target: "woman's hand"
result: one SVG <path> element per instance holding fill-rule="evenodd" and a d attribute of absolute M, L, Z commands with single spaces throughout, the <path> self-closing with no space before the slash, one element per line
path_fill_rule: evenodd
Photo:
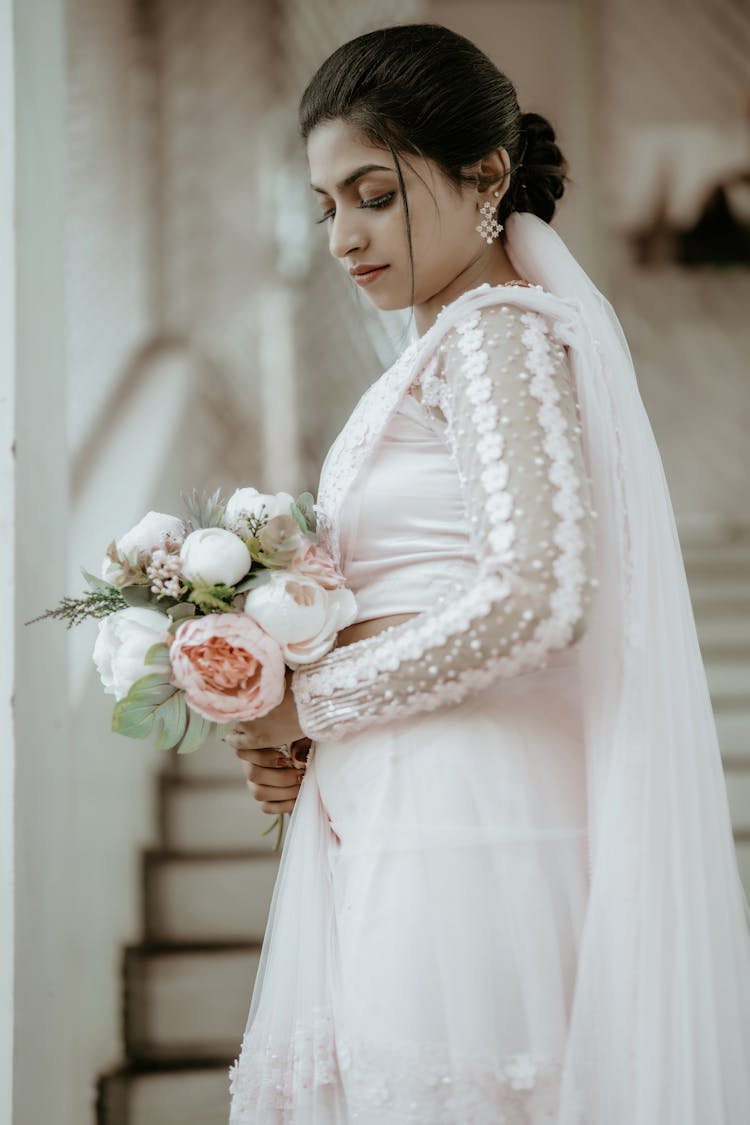
<path fill-rule="evenodd" d="M 224 736 L 224 740 L 236 749 L 257 749 L 289 745 L 295 741 L 306 737 L 300 726 L 295 699 L 291 687 L 292 670 L 286 669 L 286 692 L 280 705 L 266 715 L 248 722 L 239 721 L 233 724 L 233 730 Z"/>
<path fill-rule="evenodd" d="M 271 814 L 291 813 L 297 798 L 307 762 L 303 760 L 299 765 L 295 765 L 273 748 L 247 749 L 237 748 L 235 751 L 238 757 L 246 762 L 247 784 L 255 800 L 259 801 L 263 812 Z M 297 758 L 302 758 L 309 749 L 312 740 L 304 738 L 294 748 Z"/>

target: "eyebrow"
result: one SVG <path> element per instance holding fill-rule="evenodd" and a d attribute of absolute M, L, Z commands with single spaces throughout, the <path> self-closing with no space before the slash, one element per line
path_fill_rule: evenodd
<path fill-rule="evenodd" d="M 336 185 L 337 190 L 341 190 L 349 186 L 362 176 L 371 171 L 383 170 L 395 173 L 395 169 L 387 166 L 382 166 L 370 163 L 362 166 L 358 168 Z M 311 183 L 310 185 L 313 191 L 323 194 L 329 194 L 325 190 Z"/>

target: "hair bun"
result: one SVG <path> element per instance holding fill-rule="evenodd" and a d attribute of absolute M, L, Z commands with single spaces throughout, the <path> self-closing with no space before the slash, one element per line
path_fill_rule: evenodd
<path fill-rule="evenodd" d="M 532 212 L 545 221 L 550 222 L 554 213 L 557 200 L 562 197 L 567 177 L 567 164 L 556 142 L 556 134 L 550 122 L 542 115 L 533 113 L 521 113 L 521 166 L 516 170 L 512 210 Z"/>

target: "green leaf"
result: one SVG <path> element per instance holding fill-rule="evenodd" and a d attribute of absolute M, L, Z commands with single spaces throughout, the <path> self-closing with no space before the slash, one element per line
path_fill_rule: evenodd
<path fill-rule="evenodd" d="M 188 595 L 189 601 L 194 602 L 203 612 L 230 612 L 234 609 L 231 600 L 234 595 L 234 588 L 222 584 L 214 586 L 208 586 L 196 585 Z"/>
<path fill-rule="evenodd" d="M 291 513 L 301 530 L 307 534 L 308 526 L 305 516 L 296 503 L 291 503 Z"/>
<path fill-rule="evenodd" d="M 126 697 L 116 703 L 113 711 L 111 728 L 113 732 L 135 739 L 144 739 L 150 734 L 155 720 L 155 708 L 151 706 L 146 706 L 130 701 Z"/>
<path fill-rule="evenodd" d="M 187 706 L 188 719 L 185 733 L 177 748 L 178 754 L 184 754 L 193 753 L 201 747 L 211 732 L 214 724 Z"/>
<path fill-rule="evenodd" d="M 195 488 L 191 494 L 182 493 L 182 498 L 189 515 L 189 526 L 191 530 L 221 526 L 223 521 L 224 507 L 221 498 L 221 489 L 219 486 L 213 494 L 209 495 L 204 492 L 199 493 Z"/>
<path fill-rule="evenodd" d="M 169 645 L 163 642 L 157 642 L 148 649 L 143 660 L 145 665 L 156 664 L 169 664 Z"/>
<path fill-rule="evenodd" d="M 170 749 L 176 746 L 184 736 L 188 719 L 188 709 L 183 691 L 176 691 L 159 709 L 158 718 L 162 720 L 162 728 L 156 742 L 156 749 Z"/>
<path fill-rule="evenodd" d="M 152 600 L 150 587 L 143 584 L 122 586 L 120 593 L 129 606 L 140 607 L 151 606 Z"/>
<path fill-rule="evenodd" d="M 316 528 L 316 514 L 314 508 L 314 497 L 310 492 L 306 491 L 299 495 L 296 501 L 296 505 L 306 521 L 307 529 L 314 531 Z"/>
<path fill-rule="evenodd" d="M 186 602 L 178 602 L 168 608 L 167 613 L 171 617 L 173 622 L 178 622 L 190 617 L 195 616 L 196 610 L 196 605 Z"/>
<path fill-rule="evenodd" d="M 120 592 L 117 587 L 90 573 L 85 568 L 81 567 L 81 572 L 88 585 L 93 589 L 103 593 Z"/>
<path fill-rule="evenodd" d="M 112 719 L 112 730 L 125 736 L 140 739 L 145 738 L 150 734 L 156 720 L 161 717 L 160 710 L 179 689 L 165 679 L 165 673 L 150 673 L 135 682 L 126 696 L 115 704 Z"/>
<path fill-rule="evenodd" d="M 170 671 L 166 670 L 147 674 L 134 682 L 125 698 L 135 703 L 157 705 L 164 701 L 176 688 L 170 680 Z"/>

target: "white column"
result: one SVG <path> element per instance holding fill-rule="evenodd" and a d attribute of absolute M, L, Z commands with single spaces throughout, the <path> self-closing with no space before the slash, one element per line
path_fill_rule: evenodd
<path fill-rule="evenodd" d="M 69 887 L 72 874 L 70 756 L 76 749 L 68 743 L 67 637 L 64 627 L 49 621 L 25 627 L 23 622 L 57 601 L 66 590 L 68 479 L 65 419 L 63 248 L 65 165 L 64 0 L 3 0 L 3 35 L 14 24 L 12 43 L 4 43 L 6 69 L 11 53 L 15 110 L 15 258 L 1 255 L 15 309 L 3 338 L 4 359 L 11 362 L 3 381 L 15 387 L 15 488 L 3 471 L 3 512 L 15 526 L 15 585 L 13 737 L 5 749 L 4 782 L 14 774 L 15 836 L 15 895 L 13 1125 L 73 1125 L 73 1073 L 70 1029 L 78 1015 L 68 970 L 75 938 L 73 925 L 85 926 L 86 920 L 68 918 Z M 9 78 L 4 68 L 2 112 L 7 114 Z M 12 525 L 7 523 L 1 549 L 7 553 Z M 2 223 L 7 236 L 7 183 Z M 0 301 L 7 319 L 8 303 Z M 9 752 L 16 765 L 6 763 Z"/>
<path fill-rule="evenodd" d="M 15 433 L 15 265 L 13 212 L 14 200 L 14 97 L 11 0 L 0 0 L 0 27 L 5 30 L 0 36 L 0 603 L 3 607 L 3 623 L 9 622 L 15 591 L 13 531 L 15 519 L 15 470 L 13 446 Z M 13 1080 L 14 926 L 15 921 L 13 876 L 14 856 L 14 753 L 13 710 L 14 652 L 11 628 L 6 623 L 0 643 L 0 1124 L 8 1125 L 12 1122 Z"/>

